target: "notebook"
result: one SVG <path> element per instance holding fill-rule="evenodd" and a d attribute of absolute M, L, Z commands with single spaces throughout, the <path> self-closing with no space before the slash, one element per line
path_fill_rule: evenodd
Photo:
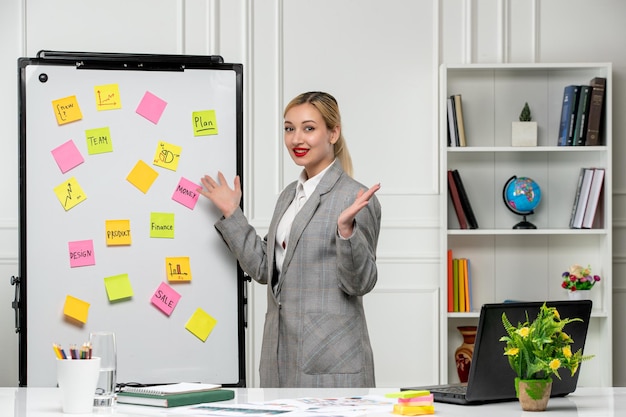
<path fill-rule="evenodd" d="M 434 396 L 434 401 L 464 405 L 469 405 L 517 400 L 514 385 L 515 374 L 504 354 L 504 343 L 498 340 L 506 334 L 502 322 L 502 315 L 504 311 L 512 324 L 525 321 L 526 311 L 530 320 L 535 318 L 543 302 L 509 302 L 505 303 L 484 304 L 481 308 L 474 349 L 468 380 L 467 384 L 456 384 L 402 388 L 402 390 L 429 390 Z M 576 301 L 559 301 L 545 302 L 548 306 L 557 308 L 562 318 L 581 318 L 583 322 L 575 322 L 567 324 L 564 329 L 573 338 L 572 351 L 584 348 L 592 307 L 591 300 L 580 300 Z M 571 376 L 568 370 L 562 368 L 559 372 L 561 379 L 553 377 L 552 397 L 564 396 L 575 391 L 582 363 L 575 375 Z"/>

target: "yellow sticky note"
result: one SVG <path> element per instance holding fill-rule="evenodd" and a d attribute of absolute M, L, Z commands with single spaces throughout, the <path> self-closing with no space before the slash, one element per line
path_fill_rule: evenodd
<path fill-rule="evenodd" d="M 111 246 L 130 245 L 132 240 L 131 241 L 131 237 L 130 220 L 105 220 L 106 238 L 106 242 L 107 246 Z"/>
<path fill-rule="evenodd" d="M 133 296 L 133 292 L 131 284 L 129 279 L 128 274 L 122 274 L 104 278 L 104 282 L 107 294 L 109 301 L 114 301 L 129 298 Z"/>
<path fill-rule="evenodd" d="M 79 321 L 79 322 L 86 323 L 87 321 L 90 304 L 84 301 L 67 294 L 63 310 L 64 315 Z"/>
<path fill-rule="evenodd" d="M 205 110 L 203 111 L 196 111 L 192 113 L 192 125 L 195 136 L 218 135 L 218 129 L 216 117 L 215 110 Z"/>
<path fill-rule="evenodd" d="M 406 391 L 402 391 L 390 393 L 385 394 L 385 397 L 390 398 L 411 398 L 425 396 L 430 394 L 430 390 L 404 390 Z"/>
<path fill-rule="evenodd" d="M 128 175 L 126 179 L 137 188 L 145 194 L 149 189 L 158 176 L 158 172 L 141 160 L 139 160 Z"/>
<path fill-rule="evenodd" d="M 90 155 L 113 152 L 113 147 L 109 127 L 103 127 L 101 128 L 90 129 L 85 131 L 87 148 Z"/>
<path fill-rule="evenodd" d="M 205 342 L 211 332 L 217 323 L 217 320 L 204 311 L 200 308 L 197 308 L 196 310 L 187 322 L 185 328 L 201 340 Z"/>
<path fill-rule="evenodd" d="M 153 162 L 154 165 L 174 171 L 176 171 L 178 166 L 180 156 L 182 149 L 180 146 L 175 145 L 162 141 L 160 141 L 157 147 Z"/>
<path fill-rule="evenodd" d="M 189 257 L 166 257 L 165 261 L 166 263 L 166 272 L 168 281 L 191 281 L 192 277 Z"/>
<path fill-rule="evenodd" d="M 118 84 L 108 84 L 106 85 L 100 85 L 94 87 L 94 91 L 96 103 L 96 108 L 98 111 L 115 109 L 119 109 L 122 107 Z"/>
<path fill-rule="evenodd" d="M 70 96 L 63 98 L 52 101 L 52 104 L 57 122 L 59 125 L 63 125 L 72 122 L 82 119 L 82 114 L 76 98 L 76 96 Z"/>
<path fill-rule="evenodd" d="M 69 180 L 65 181 L 54 188 L 55 193 L 66 212 L 83 201 L 87 198 L 84 192 L 77 181 L 75 177 L 71 177 Z"/>

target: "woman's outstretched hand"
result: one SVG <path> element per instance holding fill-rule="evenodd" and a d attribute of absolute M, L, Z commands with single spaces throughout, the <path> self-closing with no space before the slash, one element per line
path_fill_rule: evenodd
<path fill-rule="evenodd" d="M 353 204 L 344 210 L 340 215 L 338 219 L 338 230 L 341 237 L 348 238 L 352 236 L 354 225 L 354 220 L 359 211 L 368 205 L 370 198 L 381 188 L 380 183 L 376 184 L 366 191 L 362 189 L 358 192 L 357 196 Z"/>
<path fill-rule="evenodd" d="M 214 180 L 211 176 L 206 175 L 201 178 L 201 182 L 204 188 L 198 190 L 200 194 L 211 200 L 216 207 L 221 211 L 225 218 L 227 218 L 231 216 L 240 204 L 242 195 L 240 180 L 239 175 L 235 176 L 233 183 L 233 188 L 229 187 L 223 173 L 218 171 L 218 181 Z"/>

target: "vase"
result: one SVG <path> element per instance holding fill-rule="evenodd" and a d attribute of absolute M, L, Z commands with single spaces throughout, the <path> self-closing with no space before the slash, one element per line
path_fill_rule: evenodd
<path fill-rule="evenodd" d="M 550 397 L 552 385 L 552 379 L 528 380 L 524 380 L 516 378 L 515 383 L 516 393 L 521 406 L 524 411 L 545 411 Z"/>
<path fill-rule="evenodd" d="M 568 290 L 568 296 L 570 300 L 586 300 L 591 299 L 591 295 L 590 290 L 578 290 L 574 291 Z"/>
<path fill-rule="evenodd" d="M 468 381 L 472 359 L 477 328 L 476 326 L 461 326 L 457 327 L 463 338 L 463 342 L 455 351 L 455 361 L 458 375 L 461 383 L 464 383 Z"/>

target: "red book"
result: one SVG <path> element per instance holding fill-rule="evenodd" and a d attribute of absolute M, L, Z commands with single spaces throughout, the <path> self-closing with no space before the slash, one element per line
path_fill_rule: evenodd
<path fill-rule="evenodd" d="M 448 170 L 448 186 L 449 192 L 459 223 L 461 229 L 468 229 L 468 227 L 464 211 L 461 202 L 459 193 L 451 170 Z"/>

